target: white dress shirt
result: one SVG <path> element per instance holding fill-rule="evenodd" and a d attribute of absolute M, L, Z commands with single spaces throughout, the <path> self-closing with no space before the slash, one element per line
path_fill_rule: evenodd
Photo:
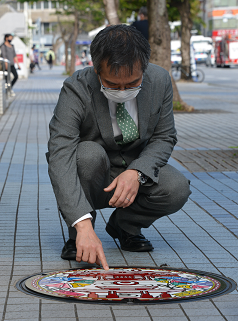
<path fill-rule="evenodd" d="M 116 115 L 117 103 L 113 102 L 112 100 L 108 100 L 109 110 L 112 123 L 113 133 L 114 133 L 114 137 L 116 137 L 122 134 L 121 130 L 118 125 L 116 118 Z M 125 102 L 125 107 L 128 112 L 134 121 L 137 127 L 138 127 L 138 110 L 137 105 L 136 98 L 133 99 Z M 77 220 L 72 224 L 72 227 L 77 223 L 81 221 L 89 218 L 92 219 L 92 215 L 89 213 L 86 214 Z"/>

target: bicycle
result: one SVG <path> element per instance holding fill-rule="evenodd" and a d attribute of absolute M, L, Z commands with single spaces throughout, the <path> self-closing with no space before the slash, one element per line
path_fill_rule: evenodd
<path fill-rule="evenodd" d="M 186 80 L 192 80 L 195 82 L 200 82 L 200 83 L 204 80 L 205 76 L 204 72 L 200 69 L 193 69 L 190 65 L 189 70 L 189 72 L 186 72 L 185 68 L 184 70 L 184 66 L 178 65 L 173 65 L 172 68 L 171 72 L 173 77 L 175 81 L 177 81 L 181 79 L 181 74 L 184 74 L 186 78 Z"/>

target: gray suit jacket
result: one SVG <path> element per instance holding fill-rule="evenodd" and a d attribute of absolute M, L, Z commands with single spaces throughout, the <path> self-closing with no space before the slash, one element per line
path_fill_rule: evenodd
<path fill-rule="evenodd" d="M 76 157 L 77 145 L 83 141 L 93 141 L 98 143 L 106 150 L 112 166 L 122 166 L 122 160 L 126 161 L 127 169 L 136 169 L 148 176 L 154 183 L 158 183 L 159 168 L 166 164 L 176 143 L 176 132 L 174 124 L 172 101 L 172 88 L 170 76 L 167 71 L 156 65 L 150 64 L 144 74 L 142 88 L 137 97 L 139 129 L 140 138 L 133 142 L 122 146 L 115 143 L 107 99 L 100 90 L 100 83 L 92 66 L 76 72 L 64 82 L 54 114 L 50 124 L 50 139 L 48 145 L 49 174 L 57 201 L 64 215 L 66 223 L 70 225 L 83 215 L 92 211 L 93 209 L 86 198 L 77 174 Z"/>

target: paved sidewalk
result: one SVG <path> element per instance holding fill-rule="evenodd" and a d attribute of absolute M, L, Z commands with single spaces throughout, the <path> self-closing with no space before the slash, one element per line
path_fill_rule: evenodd
<path fill-rule="evenodd" d="M 50 71 L 44 66 L 42 71 L 37 71 L 27 80 L 20 80 L 15 87 L 16 98 L 7 111 L 0 119 L 0 263 L 1 268 L 0 281 L 0 303 L 1 321 L 74 321 L 84 320 L 121 321 L 127 320 L 134 321 L 205 321 L 238 321 L 238 297 L 237 290 L 227 295 L 209 300 L 161 305 L 110 305 L 61 303 L 57 301 L 37 298 L 20 292 L 15 288 L 15 284 L 19 279 L 38 272 L 65 269 L 82 266 L 82 264 L 61 260 L 60 255 L 64 242 L 68 238 L 66 225 L 59 217 L 55 200 L 47 171 L 45 156 L 48 133 L 48 124 L 53 112 L 64 79 L 62 67 L 55 67 Z M 179 169 L 190 179 L 193 193 L 183 209 L 172 215 L 159 220 L 144 233 L 153 243 L 155 250 L 150 253 L 130 253 L 119 249 L 118 244 L 113 241 L 105 231 L 105 224 L 112 210 L 106 209 L 98 212 L 96 231 L 103 244 L 109 265 L 159 266 L 165 263 L 169 266 L 179 268 L 188 268 L 221 274 L 238 282 L 238 168 L 232 170 L 225 166 L 226 171 L 207 171 L 205 165 L 182 166 L 184 160 L 180 158 L 180 163 L 171 157 L 170 163 Z M 223 112 L 214 110 L 219 109 L 214 103 L 221 89 L 203 84 L 180 84 L 183 97 L 200 109 L 199 95 L 204 94 L 207 98 L 201 101 L 204 112 L 191 114 L 179 113 L 175 115 L 179 141 L 175 151 L 190 153 L 197 151 L 229 151 L 231 146 L 237 146 L 238 106 L 226 100 L 227 111 L 223 108 Z M 194 96 L 189 96 L 189 92 L 199 89 L 201 92 Z M 233 95 L 236 102 L 238 95 L 237 91 Z M 214 111 L 208 113 L 206 109 Z"/>

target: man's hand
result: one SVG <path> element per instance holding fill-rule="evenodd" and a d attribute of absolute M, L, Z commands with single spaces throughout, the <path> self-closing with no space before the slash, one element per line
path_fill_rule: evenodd
<path fill-rule="evenodd" d="M 115 191 L 113 197 L 109 200 L 109 205 L 113 207 L 122 207 L 124 208 L 129 206 L 133 203 L 138 192 L 139 186 L 140 185 L 138 181 L 138 174 L 137 170 L 127 170 L 115 178 L 111 184 L 106 188 L 104 190 L 105 192 L 109 192 L 115 189 Z"/>
<path fill-rule="evenodd" d="M 105 270 L 109 269 L 103 249 L 101 241 L 99 239 L 93 229 L 90 219 L 86 219 L 74 225 L 77 231 L 76 244 L 77 252 L 76 259 L 78 262 L 85 261 L 83 262 L 94 263 L 100 265 L 100 261 Z"/>

